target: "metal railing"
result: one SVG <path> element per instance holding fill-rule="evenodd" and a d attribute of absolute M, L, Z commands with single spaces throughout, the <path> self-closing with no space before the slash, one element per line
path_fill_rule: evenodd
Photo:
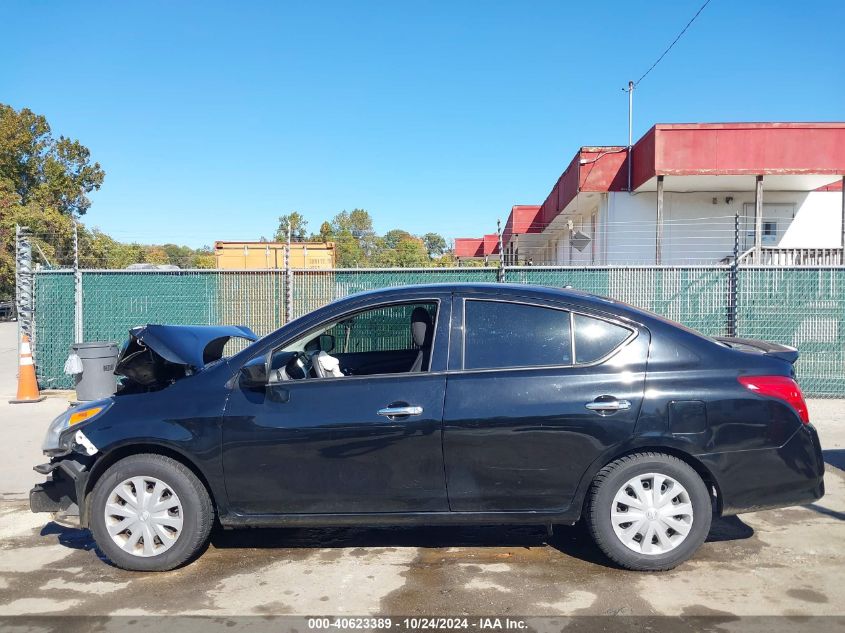
<path fill-rule="evenodd" d="M 756 265 L 786 267 L 811 266 L 837 266 L 843 264 L 843 248 L 795 248 L 773 247 L 761 247 L 759 252 L 754 248 L 750 248 L 737 258 L 740 265 Z"/>

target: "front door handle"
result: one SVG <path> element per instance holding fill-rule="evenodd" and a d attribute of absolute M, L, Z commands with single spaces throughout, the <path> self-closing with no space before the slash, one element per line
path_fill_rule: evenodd
<path fill-rule="evenodd" d="M 376 414 L 391 418 L 395 417 L 418 416 L 423 413 L 423 408 L 420 406 L 390 406 L 378 410 Z"/>
<path fill-rule="evenodd" d="M 597 399 L 584 405 L 587 409 L 601 413 L 607 413 L 631 409 L 631 402 L 627 400 L 618 400 L 614 398 L 603 398 L 601 399 Z"/>

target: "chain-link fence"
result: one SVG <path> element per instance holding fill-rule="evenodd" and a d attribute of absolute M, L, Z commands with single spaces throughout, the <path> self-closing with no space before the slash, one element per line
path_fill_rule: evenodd
<path fill-rule="evenodd" d="M 845 397 L 845 267 L 815 268 L 772 268 L 750 267 L 739 269 L 737 284 L 737 336 L 774 341 L 796 347 L 800 352 L 797 371 L 802 388 L 809 394 L 828 397 Z"/>
<path fill-rule="evenodd" d="M 84 270 L 82 276 L 84 340 L 125 340 L 130 327 L 147 323 L 200 324 L 243 324 L 262 335 L 284 324 L 288 286 L 284 270 L 241 271 L 203 270 L 147 271 Z M 806 394 L 830 397 L 845 396 L 845 268 L 778 268 L 742 267 L 737 272 L 736 303 L 736 336 L 793 344 L 802 352 L 796 370 Z M 506 282 L 573 288 L 614 298 L 655 312 L 708 334 L 719 335 L 728 333 L 731 268 L 723 266 L 669 267 L 508 267 L 503 271 Z M 424 269 L 292 270 L 290 315 L 292 319 L 334 300 L 364 290 L 421 283 L 496 282 L 500 272 L 493 268 L 430 268 Z M 62 372 L 74 334 L 74 283 L 72 271 L 52 270 L 34 273 L 34 328 L 36 360 L 40 385 L 50 388 L 68 388 L 73 381 Z"/>

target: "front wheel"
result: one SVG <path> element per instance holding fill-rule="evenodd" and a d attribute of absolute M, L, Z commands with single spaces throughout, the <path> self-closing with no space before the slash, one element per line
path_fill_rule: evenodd
<path fill-rule="evenodd" d="M 89 514 L 91 531 L 100 550 L 118 567 L 129 570 L 150 571 L 166 571 L 184 564 L 197 554 L 207 542 L 214 516 L 212 503 L 205 487 L 191 470 L 179 462 L 168 457 L 152 454 L 139 454 L 122 459 L 111 466 L 97 482 L 92 493 Z"/>
<path fill-rule="evenodd" d="M 707 488 L 700 476 L 687 464 L 676 457 L 664 454 L 648 452 L 622 457 L 603 468 L 596 476 L 589 494 L 586 517 L 590 531 L 599 548 L 613 561 L 625 568 L 641 571 L 655 571 L 671 569 L 690 558 L 705 540 L 709 532 L 712 516 L 712 504 Z"/>

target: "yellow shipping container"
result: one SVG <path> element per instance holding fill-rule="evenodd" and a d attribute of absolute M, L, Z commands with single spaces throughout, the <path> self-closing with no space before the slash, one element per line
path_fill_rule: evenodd
<path fill-rule="evenodd" d="M 282 242 L 238 242 L 216 241 L 214 249 L 216 261 L 216 268 L 228 270 L 261 269 L 284 269 L 286 244 Z M 300 269 L 329 269 L 335 267 L 335 244 L 331 242 L 293 242 L 291 246 L 290 261 L 291 268 Z"/>

